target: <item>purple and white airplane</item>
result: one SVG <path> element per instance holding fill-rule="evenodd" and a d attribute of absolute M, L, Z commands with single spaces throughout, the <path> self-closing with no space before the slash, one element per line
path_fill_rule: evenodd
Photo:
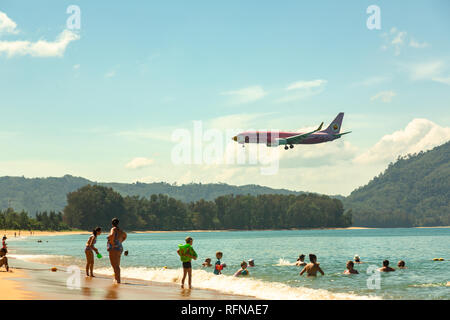
<path fill-rule="evenodd" d="M 338 139 L 342 136 L 351 132 L 352 131 L 340 133 L 341 126 L 344 115 L 343 111 L 337 115 L 337 116 L 325 130 L 321 130 L 324 122 L 315 130 L 307 133 L 289 132 L 256 131 L 250 131 L 241 133 L 231 139 L 245 146 L 245 143 L 264 143 L 269 147 L 276 147 L 280 145 L 285 145 L 284 149 L 287 150 L 294 147 L 294 144 L 315 144 L 332 141 Z"/>

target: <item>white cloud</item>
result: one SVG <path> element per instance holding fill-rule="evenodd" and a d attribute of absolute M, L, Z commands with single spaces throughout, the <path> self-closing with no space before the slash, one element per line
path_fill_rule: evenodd
<path fill-rule="evenodd" d="M 392 47 L 396 56 L 400 55 L 402 49 L 408 42 L 408 37 L 409 39 L 409 46 L 413 48 L 424 48 L 429 46 L 429 44 L 425 42 L 421 42 L 417 41 L 411 37 L 409 37 L 406 31 L 399 31 L 396 27 L 392 27 L 389 33 L 383 33 L 382 36 L 385 40 L 385 43 L 381 47 L 382 50 L 386 50 Z"/>
<path fill-rule="evenodd" d="M 263 98 L 263 97 L 267 95 L 267 92 L 260 86 L 252 86 L 238 90 L 224 92 L 220 93 L 223 95 L 227 95 L 232 96 L 232 103 L 235 104 L 241 104 L 253 102 Z"/>
<path fill-rule="evenodd" d="M 450 85 L 450 77 L 445 77 L 447 78 L 441 77 L 435 77 L 433 78 L 432 79 L 432 80 L 438 82 L 443 83 L 449 85 Z"/>
<path fill-rule="evenodd" d="M 131 169 L 138 169 L 147 167 L 153 164 L 155 160 L 142 157 L 138 157 L 133 159 L 125 165 L 126 168 Z"/>
<path fill-rule="evenodd" d="M 427 150 L 444 143 L 450 139 L 450 127 L 442 127 L 426 119 L 413 119 L 406 127 L 404 130 L 400 130 L 388 135 L 386 135 L 377 143 L 367 151 L 354 159 L 353 162 L 358 164 L 383 163 L 387 163 L 394 160 L 400 155 L 405 155 L 409 153 L 414 153 Z"/>
<path fill-rule="evenodd" d="M 110 71 L 105 74 L 105 78 L 111 78 L 115 76 L 116 74 L 117 73 L 113 70 Z"/>
<path fill-rule="evenodd" d="M 318 80 L 306 81 L 300 81 L 293 83 L 286 88 L 286 90 L 306 89 L 308 89 L 320 87 L 326 84 L 327 82 L 327 80 L 317 79 Z"/>
<path fill-rule="evenodd" d="M 6 13 L 0 11 L 0 34 L 4 33 L 17 34 L 18 32 L 17 28 L 17 24 L 11 19 L 6 15 Z"/>
<path fill-rule="evenodd" d="M 385 82 L 389 80 L 389 78 L 387 77 L 379 76 L 375 76 L 363 80 L 359 82 L 355 83 L 350 86 L 354 87 L 361 86 L 367 87 L 377 85 Z"/>
<path fill-rule="evenodd" d="M 429 44 L 425 42 L 419 43 L 421 42 L 416 41 L 413 39 L 411 39 L 409 44 L 411 47 L 418 48 L 424 48 L 429 46 Z"/>
<path fill-rule="evenodd" d="M 284 89 L 290 93 L 287 96 L 277 99 L 276 102 L 283 103 L 295 101 L 305 99 L 312 96 L 319 94 L 324 90 L 324 86 L 327 84 L 327 80 L 319 79 L 308 81 L 300 81 L 290 84 Z"/>
<path fill-rule="evenodd" d="M 70 42 L 80 39 L 79 35 L 69 30 L 65 30 L 59 34 L 55 41 L 51 42 L 44 40 L 39 40 L 35 42 L 25 41 L 0 41 L 0 53 L 5 53 L 8 57 L 29 55 L 35 57 L 62 57 L 66 49 Z"/>
<path fill-rule="evenodd" d="M 381 101 L 385 103 L 389 103 L 391 102 L 393 97 L 396 96 L 396 93 L 392 91 L 383 91 L 376 94 L 376 95 L 371 97 L 370 100 L 373 101 L 380 99 Z"/>
<path fill-rule="evenodd" d="M 439 75 L 444 67 L 445 64 L 441 61 L 431 61 L 425 63 L 415 64 L 408 67 L 411 77 L 412 80 L 419 80 L 430 79 Z"/>

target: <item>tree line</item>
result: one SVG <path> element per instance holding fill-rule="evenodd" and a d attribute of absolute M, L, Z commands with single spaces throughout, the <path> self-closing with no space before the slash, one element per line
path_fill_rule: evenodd
<path fill-rule="evenodd" d="M 344 213 L 344 209 L 341 201 L 327 196 L 314 194 L 288 195 L 276 194 L 254 195 L 230 195 L 220 196 L 211 202 L 201 199 L 197 201 L 186 203 L 163 194 L 154 194 L 147 198 L 138 196 L 122 196 L 111 188 L 97 185 L 87 185 L 67 195 L 67 204 L 64 209 L 63 220 L 68 226 L 85 230 L 91 230 L 94 226 L 109 227 L 111 219 L 115 217 L 120 219 L 122 227 L 129 230 L 183 230 L 202 229 L 213 230 L 236 229 L 243 230 L 266 229 L 305 228 L 345 227 L 351 226 L 352 220 L 350 212 Z"/>
<path fill-rule="evenodd" d="M 23 211 L 19 212 L 15 212 L 13 208 L 9 208 L 3 211 L 0 211 L 0 229 L 27 230 L 44 230 L 59 231 L 71 229 L 67 224 L 63 222 L 63 214 L 60 212 L 57 213 L 53 211 L 47 212 L 48 211 L 40 212 L 36 213 L 35 218 L 29 217 L 27 212 Z"/>

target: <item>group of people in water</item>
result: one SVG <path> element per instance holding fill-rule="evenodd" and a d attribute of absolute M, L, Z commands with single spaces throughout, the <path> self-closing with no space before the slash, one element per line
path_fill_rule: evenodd
<path fill-rule="evenodd" d="M 320 267 L 320 263 L 318 263 L 316 255 L 312 254 L 309 255 L 310 262 L 308 265 L 304 260 L 306 255 L 301 254 L 297 260 L 296 266 L 305 266 L 300 273 L 301 276 L 306 272 L 308 276 L 316 276 L 319 271 L 323 276 L 324 274 L 323 270 Z M 348 260 L 346 264 L 346 270 L 342 273 L 347 274 L 357 274 L 359 273 L 354 267 L 355 264 L 360 264 L 365 263 L 360 260 L 359 254 L 354 256 L 354 261 Z M 377 270 L 383 272 L 391 272 L 396 270 L 389 266 L 389 260 L 383 260 L 382 267 Z M 406 264 L 404 260 L 400 260 L 397 265 L 399 269 L 406 269 Z"/>
<path fill-rule="evenodd" d="M 127 234 L 119 226 L 119 219 L 115 218 L 111 221 L 112 226 L 107 239 L 107 250 L 109 254 L 109 259 L 114 272 L 114 283 L 121 283 L 120 267 L 121 254 L 128 255 L 128 251 L 124 252 L 122 243 L 127 239 Z M 184 288 L 185 280 L 187 276 L 189 288 L 192 288 L 192 260 L 196 260 L 198 256 L 193 247 L 193 237 L 187 237 L 184 244 L 179 245 L 177 252 L 182 263 L 183 273 L 180 287 Z M 101 227 L 96 227 L 93 231 L 86 244 L 85 250 L 86 260 L 86 277 L 94 277 L 93 271 L 94 267 L 94 252 L 98 258 L 102 257 L 95 245 L 98 237 L 102 232 Z M 305 255 L 301 254 L 294 265 L 304 268 L 300 272 L 300 277 L 305 273 L 309 276 L 316 276 L 318 272 L 324 275 L 324 272 L 317 261 L 317 257 L 313 254 L 309 254 L 309 263 L 305 263 Z M 228 266 L 220 261 L 223 257 L 223 252 L 219 251 L 216 254 L 216 261 L 213 266 L 211 258 L 206 258 L 202 265 L 205 268 L 214 267 L 213 272 L 216 276 L 222 274 L 222 270 Z M 255 267 L 254 259 L 249 259 L 248 262 L 244 261 L 240 264 L 241 268 L 234 273 L 234 277 L 247 276 L 250 274 L 248 268 Z M 0 267 L 5 266 L 6 270 L 9 271 L 8 260 L 6 256 L 7 252 L 6 235 L 2 240 L 2 247 L 0 250 Z M 363 263 L 358 255 L 354 255 L 354 260 L 347 260 L 345 274 L 358 274 L 359 272 L 354 268 L 355 264 L 361 264 Z M 384 260 L 381 268 L 377 269 L 381 272 L 391 272 L 396 270 L 389 266 L 389 260 Z M 399 269 L 406 269 L 405 261 L 400 260 L 397 265 Z"/>
<path fill-rule="evenodd" d="M 192 288 L 192 268 L 191 259 L 196 260 L 198 256 L 193 247 L 193 238 L 188 236 L 185 240 L 186 244 L 180 244 L 177 253 L 180 257 L 182 263 L 183 271 L 183 276 L 181 282 L 181 288 L 184 288 L 185 279 L 188 275 L 188 282 L 189 288 Z M 241 268 L 234 273 L 235 277 L 243 276 L 247 276 L 250 274 L 247 267 L 255 267 L 254 259 L 249 259 L 247 264 L 245 260 L 240 264 Z M 217 250 L 216 255 L 217 260 L 215 263 L 213 272 L 216 276 L 222 274 L 222 270 L 228 266 L 226 264 L 221 262 L 221 260 L 223 257 L 223 252 Z M 206 268 L 213 267 L 211 263 L 211 258 L 206 258 L 204 262 L 202 263 L 202 267 Z"/>

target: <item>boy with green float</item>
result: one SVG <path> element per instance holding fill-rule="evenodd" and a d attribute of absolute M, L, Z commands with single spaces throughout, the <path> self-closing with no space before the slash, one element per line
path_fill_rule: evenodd
<path fill-rule="evenodd" d="M 187 274 L 188 276 L 189 289 L 193 288 L 192 287 L 191 283 L 192 277 L 192 268 L 191 261 L 192 259 L 196 260 L 198 256 L 193 247 L 192 248 L 193 241 L 192 237 L 188 237 L 185 239 L 186 243 L 185 245 L 180 244 L 178 249 L 177 252 L 180 257 L 181 262 L 182 260 L 183 270 L 183 277 L 181 283 L 181 288 L 184 288 L 184 284 L 186 276 Z"/>

